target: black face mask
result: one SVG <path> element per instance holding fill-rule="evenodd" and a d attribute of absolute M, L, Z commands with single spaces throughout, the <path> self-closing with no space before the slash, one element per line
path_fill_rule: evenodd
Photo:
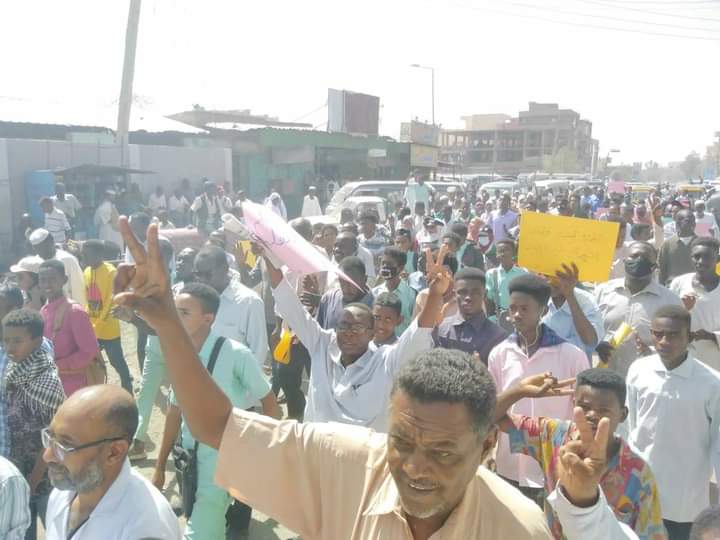
<path fill-rule="evenodd" d="M 648 276 L 653 272 L 655 265 L 647 259 L 642 257 L 638 257 L 636 258 L 631 258 L 625 259 L 624 264 L 625 271 L 627 275 L 633 278 L 643 278 Z"/>
<path fill-rule="evenodd" d="M 391 279 L 395 277 L 398 273 L 397 269 L 389 266 L 382 266 L 380 270 L 380 276 L 385 279 Z"/>

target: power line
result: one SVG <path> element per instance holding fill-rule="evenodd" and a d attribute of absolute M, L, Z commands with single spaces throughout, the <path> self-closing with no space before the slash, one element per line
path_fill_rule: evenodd
<path fill-rule="evenodd" d="M 504 3 L 520 7 L 546 11 L 551 12 L 568 15 L 609 20 L 632 24 L 637 24 L 670 28 L 685 30 L 695 31 L 716 32 L 720 31 L 720 29 L 716 29 L 703 27 L 692 27 L 667 23 L 654 22 L 648 21 L 643 21 L 635 19 L 628 19 L 620 17 L 616 17 L 605 15 L 587 14 L 582 12 L 570 11 L 542 5 L 539 6 L 506 0 Z"/>
<path fill-rule="evenodd" d="M 686 15 L 671 14 L 666 12 L 637 8 L 595 0 L 576 0 L 579 2 L 613 8 L 616 9 L 620 9 L 647 14 L 651 14 L 669 17 L 691 20 L 697 20 L 707 22 L 720 22 L 720 19 Z"/>
<path fill-rule="evenodd" d="M 325 103 L 313 110 L 291 121 L 292 122 L 299 122 L 299 121 L 304 119 L 327 107 L 328 104 L 327 101 Z"/>
<path fill-rule="evenodd" d="M 483 6 L 469 6 L 454 2 L 457 7 L 478 11 L 491 12 L 510 17 L 516 17 L 539 21 L 548 22 L 554 24 L 567 25 L 575 27 L 581 27 L 620 32 L 653 36 L 658 37 L 666 37 L 684 39 L 720 42 L 720 37 L 714 37 L 669 33 L 609 26 L 596 24 L 565 21 L 537 15 L 530 15 L 519 13 L 509 12 Z"/>
<path fill-rule="evenodd" d="M 702 4 L 714 4 L 715 7 L 720 7 L 720 3 L 716 0 L 689 0 L 685 1 L 671 0 L 606 0 L 615 3 L 645 4 L 648 5 L 652 4 L 669 5 L 681 7 L 685 7 L 689 5 Z"/>

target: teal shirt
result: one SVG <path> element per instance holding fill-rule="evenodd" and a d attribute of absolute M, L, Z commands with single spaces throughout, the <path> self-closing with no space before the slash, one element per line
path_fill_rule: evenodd
<path fill-rule="evenodd" d="M 526 269 L 514 265 L 509 271 L 505 271 L 503 267 L 499 266 L 488 271 L 486 275 L 486 286 L 487 298 L 491 301 L 495 303 L 498 309 L 507 309 L 509 305 L 509 293 L 508 286 L 510 281 L 514 278 L 529 273 Z"/>
<path fill-rule="evenodd" d="M 398 287 L 393 291 L 388 290 L 387 285 L 384 283 L 372 289 L 373 296 L 376 298 L 383 292 L 389 292 L 395 294 L 400 300 L 402 304 L 401 313 L 403 317 L 403 321 L 396 329 L 396 335 L 400 336 L 404 330 L 408 327 L 412 320 L 412 315 L 415 304 L 416 293 L 404 280 L 400 280 Z"/>
<path fill-rule="evenodd" d="M 212 378 L 230 400 L 233 406 L 242 409 L 247 409 L 270 392 L 271 388 L 255 357 L 248 347 L 234 340 L 226 339 L 221 349 L 213 371 Z M 216 340 L 218 336 L 211 332 L 208 336 L 199 354 L 202 364 L 207 368 L 210 356 Z M 192 448 L 195 442 L 183 417 L 181 432 L 183 448 Z M 170 399 L 171 403 L 177 406 L 177 402 L 173 391 Z"/>

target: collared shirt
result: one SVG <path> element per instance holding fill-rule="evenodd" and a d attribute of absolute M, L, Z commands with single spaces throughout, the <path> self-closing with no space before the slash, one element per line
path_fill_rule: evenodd
<path fill-rule="evenodd" d="M 685 361 L 673 370 L 667 370 L 658 354 L 637 360 L 630 368 L 627 378 L 628 427 L 631 444 L 649 464 L 656 478 L 660 493 L 663 518 L 678 522 L 692 522 L 698 513 L 709 505 L 708 487 L 713 468 L 720 477 L 720 374 L 689 355 Z"/>
<path fill-rule="evenodd" d="M 156 195 L 158 194 L 154 193 L 149 195 L 148 206 L 152 212 L 156 212 L 160 209 L 167 209 L 167 200 L 165 194 Z"/>
<path fill-rule="evenodd" d="M 60 200 L 57 195 L 51 196 L 54 206 L 60 210 L 70 219 L 74 219 L 76 216 L 76 212 L 82 208 L 82 206 L 78 199 L 72 194 L 66 193 L 63 200 Z"/>
<path fill-rule="evenodd" d="M 168 501 L 155 487 L 138 472 L 132 469 L 130 462 L 126 459 L 119 474 L 98 503 L 85 523 L 78 528 L 71 540 L 136 540 L 144 538 L 150 538 L 162 540 L 178 540 L 182 537 L 178 521 Z M 75 491 L 53 489 L 48 502 L 45 524 L 46 528 L 46 540 L 67 540 L 69 532 L 68 527 L 71 504 L 76 495 Z"/>
<path fill-rule="evenodd" d="M 305 538 L 320 540 L 412 540 L 413 536 L 400 505 L 398 490 L 387 466 L 387 436 L 361 427 L 281 421 L 236 409 L 229 417 L 221 442 L 215 481 L 232 495 L 271 517 Z M 450 539 L 545 540 L 551 537 L 540 509 L 516 490 L 483 467 L 479 467 L 469 483 L 462 500 L 432 537 L 436 539 Z"/>
<path fill-rule="evenodd" d="M 88 301 L 86 308 L 96 335 L 97 339 L 106 340 L 116 339 L 120 337 L 120 325 L 119 320 L 111 315 L 114 279 L 116 274 L 116 268 L 109 263 L 103 262 L 96 268 L 87 267 L 84 272 L 84 277 Z"/>
<path fill-rule="evenodd" d="M 515 265 L 507 272 L 501 265 L 488 271 L 486 275 L 486 288 L 487 298 L 495 303 L 497 309 L 506 310 L 509 305 L 509 282 L 514 278 L 528 273 L 527 269 Z"/>
<path fill-rule="evenodd" d="M 404 198 L 407 202 L 407 206 L 414 211 L 417 202 L 423 202 L 427 214 L 429 215 L 430 211 L 430 198 L 433 188 L 426 183 L 421 185 L 414 181 L 408 184 L 404 192 Z"/>
<path fill-rule="evenodd" d="M 593 295 L 586 291 L 579 288 L 574 288 L 574 295 L 583 313 L 595 331 L 596 335 L 595 341 L 587 346 L 577 332 L 568 303 L 566 299 L 559 309 L 551 298 L 548 302 L 548 310 L 542 321 L 563 339 L 583 350 L 590 360 L 597 345 L 605 334 L 603 318 Z"/>
<path fill-rule="evenodd" d="M 220 296 L 220 306 L 212 327 L 213 333 L 246 344 L 254 354 L 259 366 L 263 367 L 268 353 L 267 328 L 265 321 L 265 312 L 263 302 L 256 293 L 242 284 L 238 279 L 232 278 L 227 286 Z"/>
<path fill-rule="evenodd" d="M 374 234 L 370 238 L 366 238 L 364 234 L 360 234 L 357 239 L 360 245 L 369 251 L 375 259 L 381 257 L 384 252 L 385 248 L 389 243 L 389 233 L 382 225 L 376 226 Z"/>
<path fill-rule="evenodd" d="M 71 228 L 67 218 L 64 212 L 57 208 L 53 208 L 53 212 L 44 214 L 44 226 L 52 236 L 56 244 L 63 244 L 67 238 L 67 233 Z"/>
<path fill-rule="evenodd" d="M 714 334 L 717 341 L 707 340 L 695 340 L 690 343 L 690 349 L 696 358 L 720 372 L 720 312 L 720 284 L 710 292 L 694 282 L 695 274 L 691 273 L 675 278 L 670 285 L 669 289 L 681 298 L 686 295 L 691 294 L 696 296 L 696 300 L 691 312 L 691 328 L 693 332 L 702 329 Z"/>
<path fill-rule="evenodd" d="M 550 372 L 559 379 L 575 378 L 578 373 L 589 367 L 587 358 L 584 352 L 573 345 L 564 341 L 545 325 L 541 325 L 542 334 L 538 350 L 529 358 L 518 343 L 518 335 L 514 333 L 494 348 L 490 354 L 488 368 L 496 384 L 498 393 L 517 385 L 522 379 L 534 375 Z M 539 487 L 544 486 L 544 475 L 536 461 L 529 457 L 520 455 L 511 455 L 508 436 L 501 433 L 497 453 L 497 471 L 501 476 L 519 482 L 522 486 Z M 508 412 L 533 417 L 547 417 L 568 420 L 572 419 L 573 405 L 573 396 L 548 397 L 538 400 L 525 398 L 513 405 Z"/>
<path fill-rule="evenodd" d="M 690 248 L 690 240 L 686 243 L 676 236 L 665 241 L 659 251 L 657 260 L 658 268 L 658 281 L 662 284 L 668 285 L 672 279 L 681 275 L 695 271 Z"/>
<path fill-rule="evenodd" d="M 264 397 L 271 391 L 271 387 L 248 347 L 232 339 L 226 339 L 221 348 L 212 373 L 212 378 L 228 398 L 234 407 L 246 409 Z M 207 368 L 212 351 L 219 336 L 211 331 L 198 354 L 203 365 Z M 194 447 L 195 441 L 183 416 L 181 435 L 182 446 L 189 449 Z M 173 390 L 169 401 L 174 405 L 178 405 Z M 207 448 L 216 458 L 217 451 L 211 448 Z"/>
<path fill-rule="evenodd" d="M 278 311 L 298 338 L 307 349 L 312 360 L 304 421 L 328 422 L 333 421 L 371 427 L 379 431 L 387 430 L 389 396 L 394 377 L 404 362 L 432 347 L 431 328 L 418 328 L 415 320 L 395 344 L 383 346 L 375 350 L 373 346 L 354 362 L 346 367 L 341 362 L 341 355 L 335 331 L 322 329 L 316 320 L 310 316 L 287 282 L 283 280 L 273 291 Z"/>
<path fill-rule="evenodd" d="M 31 517 L 29 504 L 30 492 L 29 485 L 18 469 L 8 460 L 0 456 L 0 492 L 1 496 L 0 501 L 0 537 L 4 540 L 24 540 L 26 531 L 31 523 Z"/>
<path fill-rule="evenodd" d="M 399 284 L 395 290 L 389 290 L 386 283 L 384 283 L 372 289 L 372 292 L 375 298 L 385 292 L 391 293 L 396 295 L 402 303 L 401 314 L 403 318 L 403 322 L 396 327 L 396 335 L 400 335 L 410 324 L 412 320 L 413 309 L 415 305 L 416 293 L 404 280 L 400 280 Z"/>
<path fill-rule="evenodd" d="M 509 230 L 517 224 L 518 214 L 511 210 L 507 210 L 503 215 L 502 210 L 498 209 L 491 212 L 488 225 L 492 228 L 494 241 L 496 243 L 501 240 L 511 238 L 506 230 Z"/>
<path fill-rule="evenodd" d="M 83 272 L 76 257 L 66 251 L 57 248 L 54 258 L 63 263 L 68 280 L 63 288 L 66 294 L 66 296 L 82 306 L 86 305 L 87 300 Z"/>
<path fill-rule="evenodd" d="M 174 194 L 169 197 L 168 202 L 168 210 L 171 212 L 183 212 L 189 207 L 189 203 L 186 198 L 182 194 L 180 197 L 176 197 Z"/>
<path fill-rule="evenodd" d="M 69 302 L 64 296 L 43 306 L 41 312 L 44 322 L 44 336 L 53 342 L 55 359 L 66 396 L 70 396 L 74 391 L 87 385 L 87 380 L 84 373 L 70 374 L 63 374 L 63 370 L 75 370 L 87 368 L 100 350 L 89 316 L 79 304 L 72 303 L 65 308 L 64 320 L 59 330 L 55 334 L 54 327 L 58 309 Z"/>
<path fill-rule="evenodd" d="M 343 298 L 342 289 L 338 287 L 326 292 L 321 298 L 316 318 L 322 329 L 329 330 L 335 330 L 338 325 L 346 304 Z M 363 298 L 357 301 L 371 307 L 374 301 L 374 297 L 372 292 L 368 291 Z"/>
<path fill-rule="evenodd" d="M 595 289 L 595 297 L 604 321 L 604 335 L 600 341 L 608 341 L 624 321 L 633 328 L 634 332 L 645 345 L 651 345 L 650 324 L 655 311 L 661 306 L 670 305 L 682 305 L 681 301 L 677 295 L 666 288 L 653 281 L 645 288 L 637 293 L 633 294 L 626 288 L 624 279 L 614 279 L 600 285 Z M 637 349 L 634 337 L 630 335 L 616 350 L 610 362 L 610 367 L 624 376 L 637 357 Z"/>
<path fill-rule="evenodd" d="M 652 471 L 642 458 L 636 454 L 624 440 L 620 439 L 620 448 L 608 463 L 599 485 L 618 520 L 630 526 L 641 540 L 666 540 L 666 536 L 662 520 L 658 490 Z M 515 427 L 508 432 L 511 451 L 532 457 L 537 461 L 544 473 L 546 490 L 549 494 L 558 483 L 559 477 L 558 468 L 560 447 L 571 441 L 579 439 L 579 432 L 576 425 L 570 421 L 563 421 L 547 418 L 534 418 L 518 415 L 509 415 Z M 562 527 L 550 504 L 546 501 L 544 507 L 550 529 L 557 540 L 563 539 Z"/>
<path fill-rule="evenodd" d="M 507 332 L 489 320 L 484 313 L 480 312 L 470 319 L 466 319 L 458 313 L 443 320 L 433 333 L 434 342 L 437 347 L 460 350 L 472 355 L 477 352 L 483 363 L 487 365 L 489 356 L 492 349 L 507 338 Z"/>
<path fill-rule="evenodd" d="M 372 280 L 372 279 L 376 278 L 376 271 L 375 267 L 373 254 L 367 249 L 363 245 L 358 245 L 356 256 L 364 263 L 367 277 Z"/>
<path fill-rule="evenodd" d="M 112 242 L 122 249 L 124 242 L 117 226 L 118 210 L 112 202 L 105 200 L 97 207 L 94 217 L 94 223 L 98 230 L 98 235 L 99 239 Z"/>

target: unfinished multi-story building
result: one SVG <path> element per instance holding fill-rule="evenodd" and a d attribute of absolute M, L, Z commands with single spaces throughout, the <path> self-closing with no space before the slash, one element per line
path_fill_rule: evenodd
<path fill-rule="evenodd" d="M 538 171 L 550 168 L 557 169 L 549 172 L 588 173 L 593 171 L 597 153 L 598 141 L 592 138 L 592 122 L 580 118 L 580 114 L 570 109 L 560 109 L 558 105 L 530 102 L 527 111 L 520 111 L 517 117 L 500 114 L 474 115 L 463 117 L 466 129 L 455 129 L 443 130 L 441 134 L 441 161 L 452 164 L 456 171 L 467 173 L 485 173 L 516 174 Z"/>

